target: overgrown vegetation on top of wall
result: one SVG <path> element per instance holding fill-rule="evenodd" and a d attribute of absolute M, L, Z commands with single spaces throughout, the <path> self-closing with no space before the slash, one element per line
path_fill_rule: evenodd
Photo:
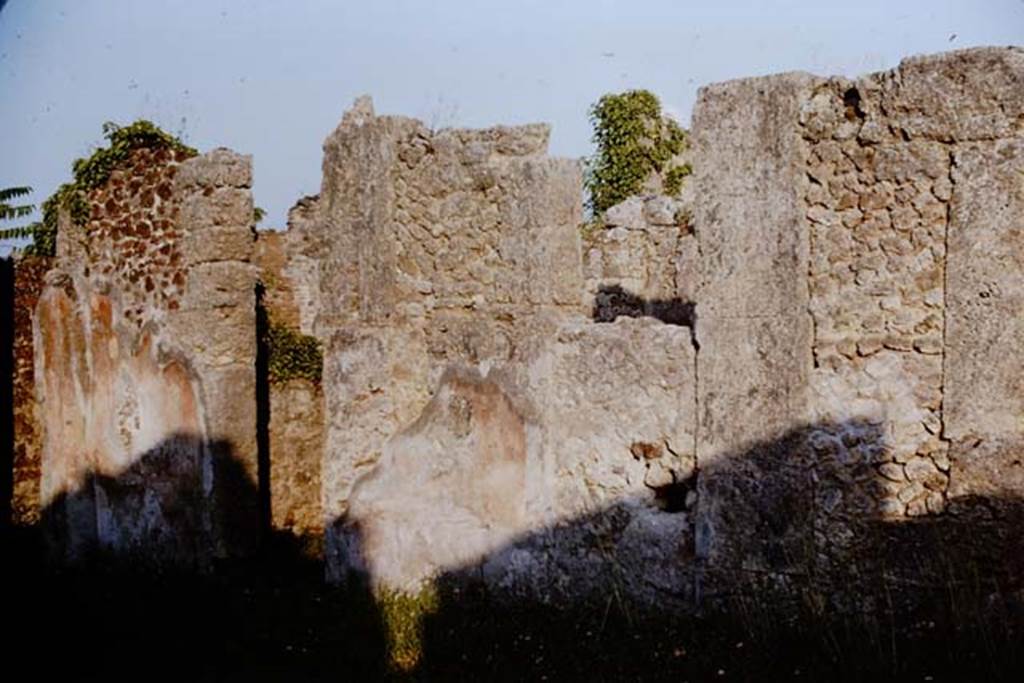
<path fill-rule="evenodd" d="M 672 160 L 686 149 L 687 133 L 676 122 L 664 116 L 658 98 L 648 90 L 632 90 L 617 94 L 605 94 L 590 109 L 589 116 L 594 129 L 593 141 L 597 148 L 595 155 L 588 160 L 585 182 L 588 193 L 588 207 L 594 215 L 599 215 L 609 208 L 631 196 L 642 192 L 644 185 L 652 174 L 661 176 L 663 190 L 670 195 L 677 195 L 681 189 L 683 179 L 691 172 L 688 164 L 674 164 Z"/>
<path fill-rule="evenodd" d="M 29 225 L 0 231 L 0 239 L 32 238 L 32 243 L 23 250 L 30 255 L 51 256 L 55 254 L 58 216 L 61 209 L 67 209 L 76 225 L 84 225 L 88 218 L 87 193 L 105 183 L 115 169 L 129 157 L 132 151 L 142 148 L 155 149 L 164 148 L 183 153 L 186 158 L 198 155 L 197 151 L 149 121 L 139 120 L 127 126 L 123 126 L 110 122 L 103 124 L 103 134 L 109 145 L 96 150 L 90 157 L 75 160 L 72 165 L 73 179 L 59 187 L 42 205 L 42 219 Z"/>

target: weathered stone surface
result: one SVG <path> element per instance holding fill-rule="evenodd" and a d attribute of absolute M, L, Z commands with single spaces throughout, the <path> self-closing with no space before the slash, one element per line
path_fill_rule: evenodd
<path fill-rule="evenodd" d="M 377 466 L 354 484 L 340 543 L 348 565 L 363 569 L 378 583 L 413 591 L 426 580 L 485 560 L 485 579 L 505 588 L 550 598 L 572 594 L 566 587 L 578 577 L 599 568 L 600 574 L 589 578 L 595 586 L 608 579 L 612 559 L 588 543 L 595 535 L 608 534 L 614 555 L 636 566 L 635 595 L 652 601 L 689 592 L 687 567 L 678 566 L 663 574 L 664 561 L 644 565 L 634 552 L 663 531 L 673 534 L 648 545 L 640 557 L 650 556 L 658 547 L 674 556 L 691 554 L 692 535 L 685 495 L 695 487 L 693 354 L 688 329 L 646 320 L 622 319 L 611 325 L 596 325 L 580 320 L 563 323 L 526 358 L 481 373 L 476 368 L 449 366 L 427 405 L 413 423 L 387 440 Z M 570 523 L 573 533 L 551 537 L 540 530 Z M 630 402 L 619 400 L 628 391 Z"/>
<path fill-rule="evenodd" d="M 324 512 L 329 521 L 345 515 L 352 483 L 380 459 L 388 440 L 422 411 L 449 364 L 502 362 L 528 330 L 510 333 L 535 311 L 547 308 L 578 312 L 582 305 L 578 226 L 581 217 L 578 163 L 541 157 L 549 133 L 544 126 L 432 133 L 414 119 L 374 116 L 369 100 L 361 100 L 325 143 L 325 176 L 315 219 L 305 232 L 324 256 L 319 269 L 321 310 L 317 312 L 315 330 L 325 343 L 324 391 L 327 420 L 323 468 Z M 328 568 L 341 551 L 328 533 Z M 344 556 L 335 567 L 344 569 Z"/>
<path fill-rule="evenodd" d="M 323 516 L 320 504 L 321 479 L 320 475 L 323 446 L 323 397 L 320 387 L 306 380 L 296 379 L 270 387 L 270 419 L 269 423 L 271 523 L 275 529 L 288 531 L 305 540 L 312 550 L 317 550 L 322 543 Z"/>
<path fill-rule="evenodd" d="M 46 273 L 51 265 L 51 259 L 44 257 L 23 256 L 11 261 L 13 271 L 11 283 L 13 288 L 11 305 L 12 311 L 12 380 L 11 405 L 13 416 L 13 429 L 11 521 L 14 525 L 25 526 L 37 524 L 40 520 L 41 508 L 40 493 L 42 430 L 36 397 L 34 367 L 35 363 L 32 315 L 43 287 Z"/>
<path fill-rule="evenodd" d="M 442 379 L 440 387 L 414 423 L 387 441 L 375 471 L 358 481 L 350 498 L 348 514 L 350 533 L 357 534 L 363 566 L 379 584 L 410 590 L 418 589 L 424 579 L 482 558 L 528 528 L 526 516 L 527 423 L 497 382 L 481 377 L 473 370 L 461 372 L 451 368 Z"/>
<path fill-rule="evenodd" d="M 591 229 L 583 235 L 583 249 L 585 297 L 595 320 L 607 322 L 622 316 L 650 316 L 675 324 L 691 324 L 698 267 L 695 238 L 688 223 L 689 205 L 681 200 L 665 196 L 651 195 L 644 197 L 633 197 L 609 209 L 604 216 L 604 228 Z"/>
<path fill-rule="evenodd" d="M 73 559 L 95 550 L 162 563 L 203 567 L 214 557 L 249 552 L 257 537 L 255 410 L 255 270 L 250 266 L 252 206 L 247 189 L 249 159 L 224 150 L 183 162 L 159 151 L 140 150 L 102 186 L 89 194 L 90 222 L 83 227 L 62 221 L 57 260 L 36 308 L 36 381 L 44 430 L 41 494 L 55 539 L 64 555 Z M 199 235 L 217 235 L 215 251 Z"/>
<path fill-rule="evenodd" d="M 1024 447 L 1024 323 L 1021 312 L 1024 308 L 1024 138 L 957 145 L 954 153 L 952 210 L 950 227 L 947 284 L 945 395 L 945 436 L 953 442 L 953 480 L 956 495 L 978 495 L 1023 496 L 1020 462 Z"/>
<path fill-rule="evenodd" d="M 644 210 L 644 201 L 642 197 L 636 196 L 627 199 L 607 209 L 604 214 L 604 221 L 607 226 L 612 227 L 635 227 L 646 222 L 643 214 Z"/>
<path fill-rule="evenodd" d="M 806 311 L 808 241 L 800 189 L 807 183 L 802 137 L 795 124 L 816 80 L 808 74 L 794 74 L 734 81 L 701 88 L 694 111 L 691 137 L 694 151 L 694 221 L 700 246 L 702 281 L 699 294 L 698 317 L 747 317 L 791 315 Z"/>
<path fill-rule="evenodd" d="M 694 114 L 695 224 L 700 256 L 701 282 L 697 294 L 697 379 L 698 425 L 697 458 L 701 473 L 698 483 L 696 551 L 703 574 L 701 592 L 715 594 L 736 582 L 735 572 L 791 569 L 781 560 L 807 530 L 800 517 L 810 494 L 803 477 L 802 444 L 789 432 L 805 421 L 812 331 L 807 309 L 808 234 L 800 193 L 806 182 L 803 142 L 795 125 L 815 79 L 802 74 L 736 81 L 702 89 Z"/>
<path fill-rule="evenodd" d="M 513 311 L 538 306 L 580 306 L 579 242 L 576 229 L 580 221 L 580 172 L 577 162 L 540 158 L 537 145 L 546 140 L 546 129 L 535 127 L 473 131 L 448 130 L 433 134 L 415 119 L 372 116 L 372 105 L 367 102 L 347 115 L 337 130 L 326 140 L 321 208 L 323 229 L 317 235 L 329 255 L 323 266 L 321 291 L 327 293 L 319 322 L 326 338 L 329 327 L 352 321 L 381 324 L 423 316 L 436 309 L 464 308 Z M 512 144 L 517 135 L 523 144 Z"/>
<path fill-rule="evenodd" d="M 1022 133 L 1021 118 L 1024 114 L 1024 50 L 1018 47 L 1000 48 L 991 47 L 914 57 L 904 60 L 893 74 L 886 79 L 883 105 L 894 126 L 903 130 L 910 137 L 947 141 L 970 141 L 1018 136 Z"/>
<path fill-rule="evenodd" d="M 929 496 L 933 512 L 943 510 L 948 480 L 940 465 L 946 461 L 948 446 L 942 437 L 943 403 L 943 345 L 948 201 L 951 193 L 950 150 L 942 142 L 900 136 L 887 125 L 874 130 L 887 93 L 900 79 L 889 72 L 856 80 L 833 79 L 818 85 L 802 124 L 808 151 L 807 217 L 810 230 L 810 310 L 814 323 L 812 392 L 809 416 L 813 423 L 829 427 L 815 430 L 815 462 L 821 474 L 822 496 L 835 501 L 817 523 L 819 550 L 840 565 L 866 552 L 858 538 L 875 516 L 892 519 L 929 513 Z M 849 436 L 849 425 L 869 425 L 873 440 Z"/>

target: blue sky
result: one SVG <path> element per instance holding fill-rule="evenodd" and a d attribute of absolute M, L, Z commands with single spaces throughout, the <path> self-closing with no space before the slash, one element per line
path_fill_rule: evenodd
<path fill-rule="evenodd" d="M 356 95 L 371 93 L 379 112 L 412 115 L 435 127 L 547 121 L 553 125 L 552 153 L 577 157 L 591 152 L 587 107 L 603 93 L 637 87 L 649 88 L 686 123 L 700 85 L 741 76 L 796 70 L 851 75 L 893 67 L 903 56 L 981 45 L 1024 44 L 1024 0 L 806 0 L 689 2 L 662 0 L 619 2 L 602 0 L 487 2 L 483 0 L 363 0 L 359 2 L 297 0 L 0 0 L 0 121 L 4 135 L 0 185 L 30 184 L 37 204 L 70 176 L 70 162 L 102 143 L 101 123 L 148 118 L 203 150 L 222 145 L 254 156 L 254 201 L 269 212 L 263 226 L 283 226 L 287 208 L 299 197 L 319 190 L 322 143 Z"/>

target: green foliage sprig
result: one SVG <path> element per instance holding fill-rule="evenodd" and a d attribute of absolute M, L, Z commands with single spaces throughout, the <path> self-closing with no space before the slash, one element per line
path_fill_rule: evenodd
<path fill-rule="evenodd" d="M 596 216 L 632 195 L 640 193 L 645 182 L 652 173 L 659 174 L 667 172 L 664 185 L 668 194 L 678 194 L 683 178 L 689 173 L 687 165 L 665 169 L 675 157 L 686 148 L 687 133 L 675 122 L 663 116 L 658 98 L 647 90 L 631 90 L 620 94 L 605 94 L 590 109 L 589 116 L 594 129 L 593 141 L 597 149 L 596 154 L 588 161 L 585 180 L 589 196 L 587 205 Z"/>
<path fill-rule="evenodd" d="M 0 189 L 0 221 L 14 220 L 30 215 L 35 208 L 34 204 L 13 204 L 13 200 L 26 196 L 32 192 L 32 188 L 27 186 L 17 186 Z M 32 236 L 32 225 L 17 226 L 0 229 L 0 240 L 19 239 L 27 238 Z"/>
<path fill-rule="evenodd" d="M 688 163 L 671 167 L 665 174 L 663 181 L 663 186 L 665 193 L 671 196 L 678 196 L 681 191 L 684 179 L 692 174 L 692 166 Z"/>
<path fill-rule="evenodd" d="M 187 157 L 195 156 L 198 152 L 149 121 L 140 120 L 123 127 L 109 121 L 103 125 L 103 134 L 109 146 L 97 149 L 90 157 L 75 160 L 72 165 L 73 180 L 58 187 L 56 192 L 42 204 L 43 219 L 24 227 L 14 229 L 20 231 L 17 237 L 33 237 L 33 242 L 24 249 L 29 254 L 51 256 L 55 254 L 58 217 L 61 209 L 67 210 L 76 225 L 84 225 L 88 219 L 88 207 L 86 199 L 88 192 L 106 183 L 112 173 L 137 149 L 143 148 L 154 149 L 166 148 L 175 151 L 184 152 Z"/>
<path fill-rule="evenodd" d="M 32 192 L 32 188 L 27 186 L 8 187 L 0 190 L 0 220 L 16 219 L 30 214 L 34 209 L 34 205 L 29 204 L 21 205 L 10 204 L 12 200 L 28 195 Z"/>
<path fill-rule="evenodd" d="M 439 610 L 441 601 L 435 585 L 424 586 L 418 593 L 407 593 L 384 589 L 374 592 L 386 638 L 389 669 L 396 673 L 410 672 L 419 665 L 424 655 L 423 629 L 425 620 Z"/>
<path fill-rule="evenodd" d="M 292 379 L 305 379 L 317 384 L 321 381 L 323 360 L 321 346 L 317 339 L 299 332 L 286 325 L 268 319 L 263 332 L 262 341 L 265 345 L 267 356 L 267 370 L 268 378 L 271 383 L 282 383 Z"/>

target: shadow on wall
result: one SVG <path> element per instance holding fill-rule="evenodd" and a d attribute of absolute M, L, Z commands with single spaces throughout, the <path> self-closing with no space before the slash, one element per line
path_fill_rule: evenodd
<path fill-rule="evenodd" d="M 253 516 L 257 491 L 229 443 L 222 440 L 205 440 L 184 433 L 167 437 L 136 459 L 129 468 L 115 476 L 92 473 L 72 490 L 63 492 L 44 506 L 41 525 L 52 558 L 62 562 L 92 564 L 115 557 L 133 566 L 151 569 L 165 568 L 201 572 L 209 570 L 219 558 L 242 555 L 256 546 L 254 540 L 262 532 Z"/>
<path fill-rule="evenodd" d="M 223 535 L 246 534 L 248 522 L 218 508 L 203 518 L 201 477 L 168 461 L 169 453 L 215 451 L 221 476 L 235 477 L 236 496 L 257 495 L 228 446 L 177 435 L 146 454 L 117 478 L 96 476 L 49 506 L 43 517 L 47 540 L 68 557 L 67 528 L 89 541 L 77 547 L 77 564 L 46 563 L 39 536 L 7 534 L 1 582 L 5 613 L 16 616 L 17 627 L 6 641 L 12 660 L 46 661 L 48 673 L 114 680 L 146 674 L 206 679 L 450 679 L 480 676 L 502 680 L 674 680 L 803 678 L 920 680 L 920 675 L 1016 679 L 1021 669 L 1021 586 L 1024 539 L 1024 502 L 996 497 L 959 501 L 960 512 L 898 523 L 863 514 L 861 493 L 871 495 L 871 478 L 823 515 L 817 502 L 834 481 L 859 482 L 857 469 L 841 459 L 814 460 L 802 449 L 814 433 L 844 433 L 867 445 L 880 436 L 875 426 L 856 423 L 814 425 L 747 449 L 700 471 L 686 486 L 723 503 L 699 522 L 695 504 L 672 512 L 659 509 L 656 500 L 622 501 L 586 516 L 532 532 L 472 565 L 442 575 L 426 603 L 377 607 L 363 581 L 351 581 L 344 589 L 323 585 L 323 566 L 301 554 L 302 540 L 284 532 L 266 536 L 260 554 L 243 561 L 216 559 L 214 549 L 193 547 L 218 523 Z M 631 591 L 651 589 L 651 567 L 624 524 L 638 505 L 650 505 L 653 513 L 689 517 L 681 539 L 648 538 L 653 545 L 680 547 L 655 570 L 681 570 L 703 587 L 703 615 L 682 609 L 679 595 L 657 595 L 646 603 L 629 600 Z M 551 601 L 568 581 L 590 584 L 573 603 Z M 388 670 L 388 652 L 412 648 L 403 670 Z M 548 559 L 522 566 L 507 560 L 527 554 Z M 829 533 L 846 540 L 827 554 Z M 214 556 L 209 567 L 191 559 Z"/>
<path fill-rule="evenodd" d="M 38 529 L 5 529 L 0 595 L 4 611 L 18 626 L 4 638 L 9 667 L 16 660 L 46 663 L 48 676 L 108 680 L 135 679 L 140 676 L 184 680 L 279 680 L 285 677 L 308 681 L 349 675 L 356 681 L 382 677 L 385 642 L 374 603 L 363 586 L 331 591 L 324 586 L 322 563 L 301 552 L 310 542 L 286 532 L 265 533 L 259 552 L 242 560 L 223 556 L 223 547 L 243 545 L 253 525 L 251 501 L 258 493 L 229 445 L 176 434 L 147 452 L 117 478 L 92 474 L 75 491 L 63 494 L 46 506 Z M 211 455 L 219 484 L 211 502 L 200 464 L 204 452 Z"/>
<path fill-rule="evenodd" d="M 271 409 L 269 367 L 269 350 L 267 341 L 268 315 L 264 302 L 265 288 L 262 283 L 257 283 L 255 291 L 256 351 L 256 428 L 258 487 L 258 505 L 261 529 L 270 530 L 272 525 L 271 475 L 271 457 L 270 434 Z"/>
<path fill-rule="evenodd" d="M 891 493 L 875 468 L 886 449 L 879 426 L 857 420 L 839 424 L 815 424 L 729 455 L 701 470 L 687 486 L 699 492 L 699 499 L 683 513 L 689 516 L 684 544 L 648 536 L 650 547 L 677 549 L 669 564 L 652 562 L 638 537 L 629 538 L 638 501 L 620 501 L 593 514 L 532 532 L 474 564 L 449 571 L 437 581 L 436 606 L 422 624 L 420 674 L 440 680 L 461 671 L 515 670 L 518 678 L 560 680 L 593 676 L 600 680 L 768 680 L 805 677 L 832 680 L 935 680 L 976 678 L 1018 680 L 1024 668 L 1024 501 L 1014 497 L 970 497 L 952 501 L 957 512 L 897 520 L 881 516 L 879 501 Z M 681 570 L 692 580 L 700 611 L 687 610 L 666 573 Z M 849 449 L 826 456 L 808 446 L 823 435 L 834 436 Z M 569 588 L 586 597 L 559 608 L 558 597 Z M 626 597 L 637 593 L 649 596 L 639 603 Z"/>
<path fill-rule="evenodd" d="M 619 317 L 652 317 L 668 324 L 689 327 L 694 330 L 696 320 L 695 304 L 677 297 L 669 299 L 646 299 L 630 292 L 617 285 L 602 285 L 597 291 L 591 317 L 596 322 L 613 322 Z"/>

